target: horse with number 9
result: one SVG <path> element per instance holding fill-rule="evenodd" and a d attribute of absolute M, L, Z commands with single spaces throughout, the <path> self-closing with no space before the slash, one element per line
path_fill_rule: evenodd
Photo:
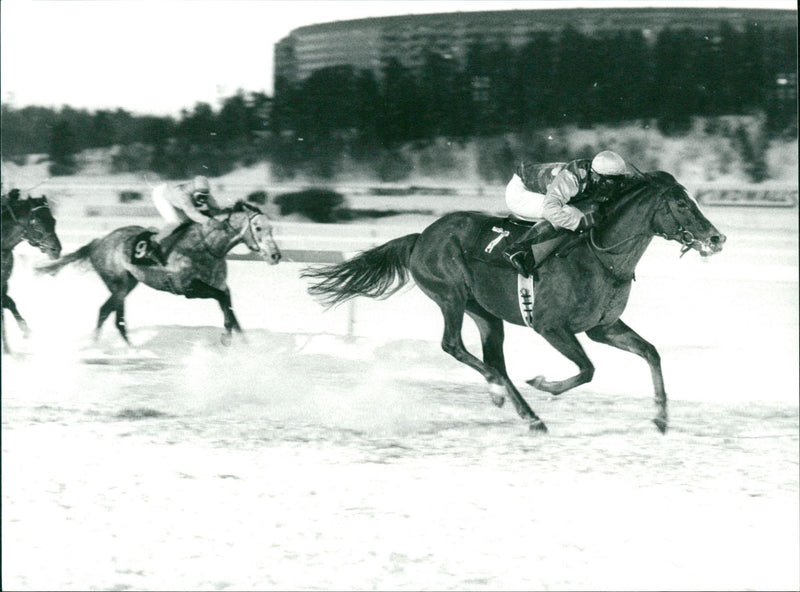
<path fill-rule="evenodd" d="M 222 343 L 230 343 L 233 330 L 244 333 L 233 311 L 231 293 L 227 283 L 227 267 L 225 257 L 231 249 L 242 243 L 273 266 L 281 260 L 281 253 L 272 236 L 272 226 L 269 218 L 256 207 L 241 200 L 233 207 L 203 224 L 188 222 L 176 232 L 180 234 L 168 255 L 165 265 L 147 267 L 131 263 L 131 255 L 136 239 L 147 230 L 139 226 L 125 226 L 87 244 L 54 262 L 40 267 L 41 272 L 54 274 L 70 263 L 88 260 L 112 294 L 100 308 L 95 333 L 96 339 L 104 322 L 111 313 L 115 312 L 115 326 L 124 340 L 129 343 L 125 318 L 125 297 L 141 282 L 155 289 L 191 298 L 210 298 L 217 301 L 223 313 L 225 332 L 222 336 Z"/>

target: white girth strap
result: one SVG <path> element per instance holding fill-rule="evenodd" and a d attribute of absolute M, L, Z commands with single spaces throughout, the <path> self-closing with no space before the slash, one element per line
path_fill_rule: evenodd
<path fill-rule="evenodd" d="M 533 306 L 534 302 L 533 281 L 532 277 L 526 278 L 518 273 L 518 289 L 517 293 L 521 316 L 526 326 L 533 328 Z"/>

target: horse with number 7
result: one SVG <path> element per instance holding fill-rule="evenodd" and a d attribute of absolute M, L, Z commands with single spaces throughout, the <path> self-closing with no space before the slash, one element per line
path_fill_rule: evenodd
<path fill-rule="evenodd" d="M 667 398 L 657 349 L 619 319 L 627 305 L 636 266 L 655 236 L 681 243 L 681 254 L 694 249 L 704 257 L 720 252 L 726 239 L 701 212 L 696 202 L 670 173 L 659 171 L 644 173 L 637 171 L 612 198 L 599 207 L 599 225 L 577 237 L 565 230 L 566 242 L 538 264 L 533 283 L 533 306 L 527 323 L 517 299 L 518 278 L 515 270 L 482 260 L 474 254 L 481 229 L 502 226 L 504 220 L 475 212 L 456 212 L 445 215 L 419 233 L 406 235 L 364 252 L 343 263 L 304 270 L 301 275 L 310 280 L 308 292 L 330 307 L 358 296 L 385 298 L 395 293 L 412 278 L 420 289 L 438 305 L 444 318 L 442 350 L 481 373 L 488 383 L 492 402 L 499 407 L 508 395 L 517 411 L 533 431 L 547 431 L 545 424 L 533 411 L 507 375 L 503 351 L 504 321 L 518 325 L 528 324 L 552 346 L 578 366 L 578 374 L 563 380 L 546 380 L 542 375 L 526 382 L 533 387 L 557 395 L 593 380 L 594 367 L 575 335 L 583 332 L 591 339 L 644 357 L 651 370 L 657 412 L 653 421 L 663 434 L 668 426 Z M 461 332 L 465 312 L 476 322 L 481 336 L 483 360 L 465 350 Z"/>

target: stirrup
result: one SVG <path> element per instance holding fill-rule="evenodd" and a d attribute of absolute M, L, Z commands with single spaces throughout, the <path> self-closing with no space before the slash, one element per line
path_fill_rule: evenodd
<path fill-rule="evenodd" d="M 521 275 L 527 279 L 530 275 L 526 268 L 526 251 L 518 251 L 511 253 L 504 251 L 502 255 L 505 260 L 509 262 L 516 271 Z"/>

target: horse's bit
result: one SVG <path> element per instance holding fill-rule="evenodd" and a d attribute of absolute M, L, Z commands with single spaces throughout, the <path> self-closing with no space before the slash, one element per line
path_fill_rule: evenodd
<path fill-rule="evenodd" d="M 659 236 L 667 240 L 675 240 L 681 243 L 682 247 L 680 257 L 686 254 L 692 248 L 694 244 L 698 242 L 691 231 L 685 229 L 680 223 L 673 210 L 673 206 L 669 200 L 662 200 L 658 207 L 665 205 L 670 215 L 675 222 L 677 227 L 676 231 L 674 233 L 670 234 L 666 232 L 662 233 L 656 233 L 656 236 Z"/>

